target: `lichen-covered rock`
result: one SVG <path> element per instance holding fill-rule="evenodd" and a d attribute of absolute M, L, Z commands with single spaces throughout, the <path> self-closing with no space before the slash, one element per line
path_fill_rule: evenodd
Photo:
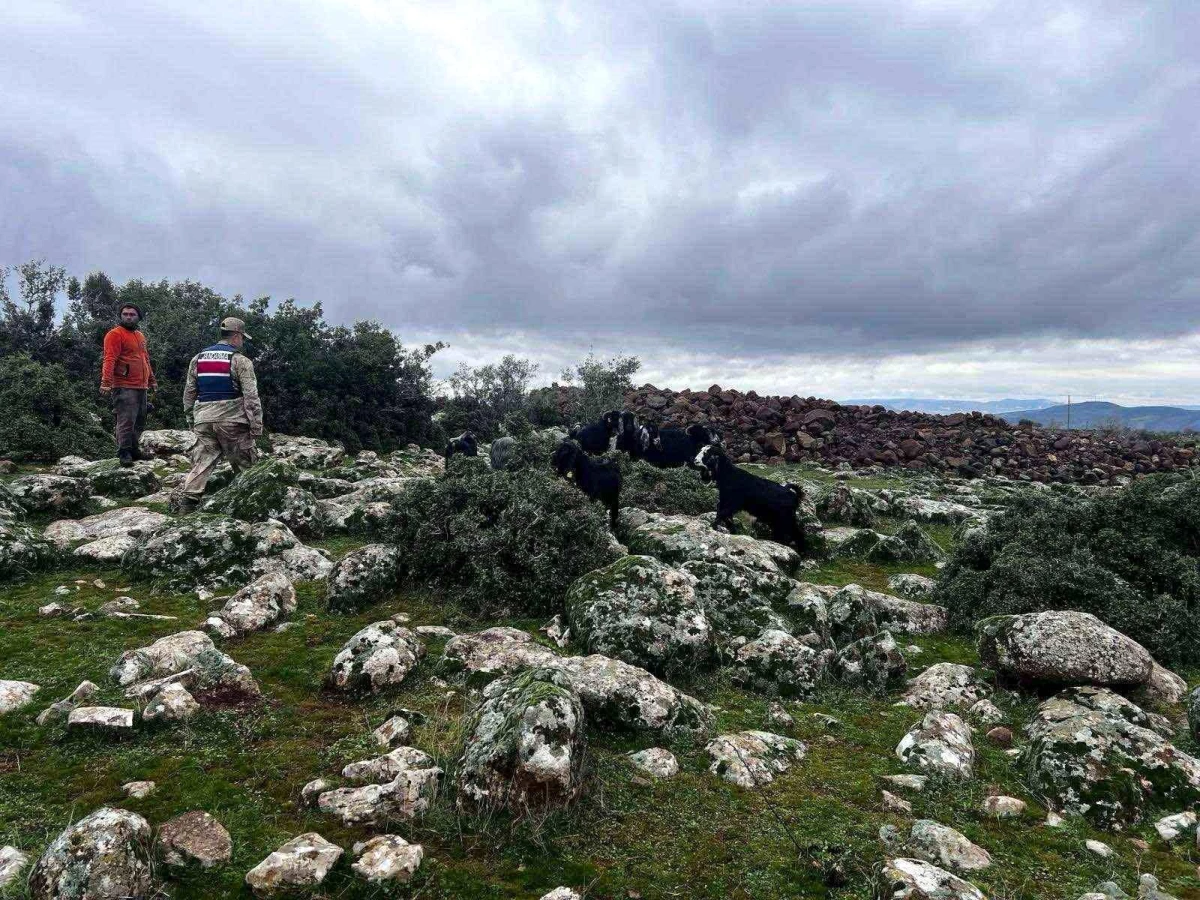
<path fill-rule="evenodd" d="M 400 773 L 410 770 L 436 768 L 435 760 L 427 753 L 412 746 L 400 746 L 381 756 L 348 764 L 342 769 L 342 777 L 355 784 L 381 784 L 393 781 Z"/>
<path fill-rule="evenodd" d="M 936 582 L 930 578 L 916 574 L 907 573 L 891 575 L 888 580 L 888 587 L 894 594 L 906 599 L 917 601 L 924 601 L 931 597 L 936 586 Z"/>
<path fill-rule="evenodd" d="M 85 680 L 78 685 L 72 694 L 62 700 L 57 701 L 40 713 L 36 720 L 38 725 L 43 726 L 55 721 L 65 720 L 71 711 L 82 705 L 96 695 L 100 689 L 90 681 Z M 0 694 L 4 693 L 0 687 Z M 0 706 L 4 705 L 0 700 Z"/>
<path fill-rule="evenodd" d="M 950 778 L 968 778 L 972 776 L 975 756 L 970 727 L 956 714 L 938 710 L 930 712 L 905 735 L 896 748 L 896 755 L 907 764 L 923 770 L 929 774 Z"/>
<path fill-rule="evenodd" d="M 83 511 L 92 493 L 89 483 L 86 479 L 47 474 L 26 474 L 11 479 L 7 485 L 10 495 L 15 498 L 25 512 L 39 514 L 67 515 Z"/>
<path fill-rule="evenodd" d="M 326 580 L 333 570 L 334 565 L 325 550 L 301 545 L 282 549 L 276 555 L 256 558 L 251 567 L 251 574 L 255 577 L 276 573 L 282 574 L 293 582 Z"/>
<path fill-rule="evenodd" d="M 898 498 L 893 505 L 897 514 L 921 522 L 956 525 L 980 519 L 983 514 L 978 509 L 948 500 L 937 500 L 926 497 L 917 497 L 910 496 Z"/>
<path fill-rule="evenodd" d="M 168 516 L 139 506 L 131 506 L 110 510 L 78 520 L 66 519 L 53 522 L 43 531 L 43 537 L 61 550 L 66 549 L 73 544 L 91 542 L 107 538 L 121 537 L 144 538 L 171 520 Z"/>
<path fill-rule="evenodd" d="M 1105 688 L 1082 687 L 1069 689 L 1042 703 L 1026 728 L 1027 742 L 1019 758 L 1030 788 L 1059 811 L 1084 816 L 1101 827 L 1120 827 L 1139 821 L 1150 806 L 1166 806 L 1177 809 L 1200 801 L 1200 760 L 1175 748 L 1168 739 L 1172 732 L 1171 725 Z"/>
<path fill-rule="evenodd" d="M 667 749 L 654 747 L 628 754 L 631 763 L 645 774 L 657 779 L 670 779 L 679 773 L 680 768 L 676 756 Z"/>
<path fill-rule="evenodd" d="M 327 841 L 314 831 L 299 836 L 287 842 L 252 869 L 245 877 L 246 884 L 259 896 L 267 896 L 282 892 L 312 888 L 320 885 L 344 852 L 342 848 Z"/>
<path fill-rule="evenodd" d="M 343 613 L 353 613 L 384 599 L 394 592 L 401 573 L 402 561 L 398 547 L 382 544 L 370 544 L 349 553 L 336 564 L 327 579 L 326 606 L 331 611 Z"/>
<path fill-rule="evenodd" d="M 48 846 L 29 876 L 29 893 L 34 900 L 119 900 L 152 896 L 151 861 L 151 827 L 144 818 L 126 810 L 101 808 L 68 827 Z"/>
<path fill-rule="evenodd" d="M 787 771 L 793 763 L 804 759 L 808 747 L 798 740 L 768 732 L 751 730 L 719 736 L 708 743 L 705 748 L 711 759 L 710 772 L 740 787 L 747 788 L 760 787 L 773 781 L 776 775 Z"/>
<path fill-rule="evenodd" d="M 42 537 L 37 530 L 24 524 L 15 518 L 0 517 L 0 582 L 31 573 L 50 566 L 54 559 L 55 553 L 53 546 Z"/>
<path fill-rule="evenodd" d="M 990 867 L 992 860 L 990 854 L 954 829 L 931 820 L 921 819 L 913 823 L 907 849 L 915 856 L 937 865 L 961 871 L 977 871 Z"/>
<path fill-rule="evenodd" d="M 628 508 L 621 510 L 618 530 L 632 554 L 653 556 L 670 565 L 680 565 L 689 561 L 707 561 L 763 572 L 792 575 L 799 566 L 800 556 L 792 548 L 770 541 L 756 539 L 748 536 L 727 534 L 712 529 L 712 517 L 668 516 Z"/>
<path fill-rule="evenodd" d="M 547 648 L 532 642 L 530 635 L 512 628 L 494 628 L 474 634 L 460 635 L 447 642 L 443 652 L 443 661 L 449 668 L 461 668 L 472 674 L 493 675 L 512 674 L 532 667 L 553 667 L 569 676 L 572 689 L 580 696 L 586 713 L 592 721 L 623 729 L 671 734 L 695 734 L 707 731 L 711 719 L 702 704 L 641 668 L 597 654 L 584 657 L 562 657 Z"/>
<path fill-rule="evenodd" d="M 142 456 L 151 456 L 167 459 L 178 454 L 188 455 L 197 442 L 197 437 L 193 431 L 186 430 L 162 429 L 146 431 L 142 433 L 139 444 L 139 450 Z"/>
<path fill-rule="evenodd" d="M 884 865 L 876 892 L 876 900 L 986 900 L 985 895 L 974 885 L 932 864 L 922 860 L 906 858 L 889 859 Z"/>
<path fill-rule="evenodd" d="M 134 726 L 134 710 L 125 708 L 96 706 L 80 706 L 70 711 L 67 718 L 67 728 L 72 731 L 88 731 L 110 733 L 123 733 L 132 731 Z"/>
<path fill-rule="evenodd" d="M 977 626 L 979 634 L 978 649 L 981 662 L 1004 676 L 1024 681 L 1056 685 L 1089 684 L 1111 687 L 1119 687 L 1143 684 L 1149 679 L 1154 662 L 1148 651 L 1137 642 L 1107 625 L 1091 614 L 1073 611 L 1047 611 L 1013 616 L 999 616 L 983 620 Z"/>
<path fill-rule="evenodd" d="M 873 499 L 870 495 L 842 484 L 836 484 L 815 499 L 815 512 L 822 522 L 832 522 L 866 528 L 871 527 L 878 520 L 873 504 Z"/>
<path fill-rule="evenodd" d="M 938 663 L 927 668 L 919 675 L 909 681 L 907 689 L 901 702 L 906 705 L 921 709 L 944 709 L 954 707 L 971 707 L 976 703 L 990 696 L 991 691 L 973 667 L 951 663 Z"/>
<path fill-rule="evenodd" d="M 31 703 L 34 697 L 40 689 L 39 685 L 29 682 L 10 680 L 0 680 L 0 715 L 4 715 L 15 711 Z"/>
<path fill-rule="evenodd" d="M 838 680 L 850 686 L 881 694 L 903 679 L 907 671 L 907 663 L 892 634 L 885 630 L 859 639 L 843 647 L 833 660 L 832 670 Z"/>
<path fill-rule="evenodd" d="M 119 685 L 124 687 L 146 679 L 175 675 L 193 666 L 196 658 L 202 651 L 215 649 L 210 636 L 198 631 L 184 631 L 159 639 L 149 646 L 124 653 L 110 670 L 110 677 Z"/>
<path fill-rule="evenodd" d="M 735 683 L 765 694 L 792 697 L 811 698 L 824 671 L 824 658 L 816 650 L 784 631 L 768 630 L 755 639 L 746 643 L 736 651 L 732 666 L 732 676 Z"/>
<path fill-rule="evenodd" d="M 715 648 L 711 626 L 696 601 L 693 577 L 647 556 L 627 556 L 603 568 L 583 575 L 572 584 L 566 595 L 565 604 L 573 634 L 590 650 L 657 672 L 685 671 L 706 665 L 713 659 Z"/>
<path fill-rule="evenodd" d="M 373 838 L 360 845 L 356 845 L 355 852 L 360 855 L 351 868 L 358 874 L 373 883 L 393 882 L 402 884 L 409 882 L 424 858 L 422 845 L 409 843 L 397 835 L 382 835 Z"/>
<path fill-rule="evenodd" d="M 248 522 L 263 522 L 271 518 L 280 521 L 298 534 L 319 535 L 321 530 L 317 509 L 317 498 L 308 491 L 298 486 L 299 472 L 292 464 L 276 459 L 267 459 L 239 473 L 230 484 L 215 493 L 204 502 L 204 509 L 208 512 L 228 516 Z"/>
<path fill-rule="evenodd" d="M 293 613 L 296 608 L 296 592 L 288 578 L 280 573 L 262 576 L 240 590 L 226 602 L 219 616 L 240 635 L 261 630 L 286 615 Z"/>
<path fill-rule="evenodd" d="M 931 634 L 942 632 L 948 627 L 948 611 L 943 607 L 932 604 L 920 603 L 865 589 L 857 584 L 848 584 L 826 599 L 831 639 L 838 645 L 873 634 L 880 628 L 886 628 L 894 633 Z"/>
<path fill-rule="evenodd" d="M 216 868 L 229 862 L 232 854 L 232 842 L 229 833 L 219 821 L 205 811 L 191 811 L 178 816 L 165 823 L 159 830 L 155 848 L 166 865 L 177 868 L 196 865 L 203 869 Z"/>
<path fill-rule="evenodd" d="M 387 521 L 397 500 L 417 485 L 431 480 L 427 478 L 395 477 L 369 478 L 353 484 L 352 491 L 318 502 L 317 514 L 326 531 L 368 534 L 378 530 Z"/>
<path fill-rule="evenodd" d="M 380 776 L 392 775 L 391 780 L 381 780 L 357 787 L 340 787 L 319 794 L 317 801 L 318 810 L 337 817 L 347 826 L 359 826 L 400 820 L 407 821 L 425 814 L 442 784 L 442 769 L 424 764 L 427 760 L 414 760 L 412 766 L 393 752 L 387 756 L 394 766 L 380 770 Z"/>
<path fill-rule="evenodd" d="M 831 622 L 828 602 L 840 590 L 833 586 L 796 582 L 786 598 L 785 603 L 790 619 L 796 623 L 798 633 L 812 632 L 826 642 L 831 640 Z"/>
<path fill-rule="evenodd" d="M 778 573 L 706 561 L 691 561 L 683 564 L 680 569 L 693 577 L 696 602 L 710 622 L 715 635 L 726 640 L 732 637 L 754 638 L 769 629 L 791 632 L 791 627 L 786 618 L 775 611 L 775 607 L 784 607 L 797 584 L 792 578 Z"/>
<path fill-rule="evenodd" d="M 160 483 L 152 463 L 144 461 L 139 461 L 128 467 L 121 466 L 118 460 L 112 458 L 94 461 L 76 460 L 65 458 L 56 468 L 56 474 L 88 481 L 91 494 L 103 496 L 134 499 L 159 491 Z"/>
<path fill-rule="evenodd" d="M 517 814 L 563 806 L 578 794 L 584 751 L 584 711 L 578 695 L 572 690 L 568 676 L 551 668 L 537 668 L 492 682 L 484 692 L 483 702 L 470 727 L 458 771 L 458 804 L 461 809 L 481 813 L 504 807 Z"/>
<path fill-rule="evenodd" d="M 1188 690 L 1187 682 L 1180 676 L 1154 661 L 1150 675 L 1146 682 L 1141 685 L 1134 697 L 1137 702 L 1147 702 L 1173 705 L 1181 703 L 1185 700 Z"/>
<path fill-rule="evenodd" d="M 377 692 L 386 687 L 400 684 L 425 654 L 423 645 L 414 633 L 390 620 L 372 624 L 356 633 L 335 657 L 329 679 L 331 686 L 337 689 Z"/>
<path fill-rule="evenodd" d="M 201 707 L 190 692 L 179 682 L 170 682 L 165 685 L 152 697 L 142 713 L 143 722 L 156 722 L 185 721 L 197 713 Z"/>
<path fill-rule="evenodd" d="M 290 436 L 281 434 L 270 434 L 270 438 L 272 456 L 299 468 L 308 469 L 329 469 L 340 464 L 345 456 L 344 450 L 340 445 L 332 444 L 316 438 Z"/>

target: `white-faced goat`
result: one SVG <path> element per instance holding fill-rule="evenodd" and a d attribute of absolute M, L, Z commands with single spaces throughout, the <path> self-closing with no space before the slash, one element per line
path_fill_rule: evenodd
<path fill-rule="evenodd" d="M 568 431 L 568 437 L 577 442 L 584 451 L 591 455 L 600 455 L 609 451 L 617 431 L 621 415 L 619 411 L 614 410 L 604 414 L 599 421 L 587 424 L 576 424 Z"/>
<path fill-rule="evenodd" d="M 633 458 L 643 459 L 653 465 L 662 468 L 675 468 L 692 464 L 697 454 L 703 447 L 721 442 L 719 434 L 706 426 L 698 424 L 691 425 L 687 429 L 661 428 L 654 424 L 646 424 L 637 427 L 635 440 L 618 438 L 618 447 L 624 446 Z"/>
<path fill-rule="evenodd" d="M 448 460 L 455 455 L 461 455 L 474 457 L 478 455 L 478 445 L 475 437 L 472 432 L 466 431 L 461 435 L 450 440 L 445 449 L 445 457 Z"/>
<path fill-rule="evenodd" d="M 715 482 L 718 489 L 718 503 L 714 528 L 731 526 L 734 515 L 743 510 L 770 528 L 772 539 L 779 543 L 793 546 L 798 552 L 805 552 L 805 534 L 796 516 L 802 499 L 802 490 L 796 485 L 779 483 L 754 475 L 735 466 L 719 446 L 709 445 L 698 451 L 693 464 L 700 471 L 702 480 Z"/>
<path fill-rule="evenodd" d="M 622 480 L 618 465 L 614 461 L 591 459 L 576 442 L 567 439 L 559 445 L 553 454 L 552 465 L 557 474 L 571 480 L 590 498 L 600 502 L 608 509 L 611 529 L 616 529 Z"/>

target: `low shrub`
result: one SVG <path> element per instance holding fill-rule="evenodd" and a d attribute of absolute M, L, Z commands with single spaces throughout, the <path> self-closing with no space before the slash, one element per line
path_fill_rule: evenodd
<path fill-rule="evenodd" d="M 1145 478 L 1116 493 L 1097 497 L 1023 497 L 983 528 L 970 530 L 947 564 L 933 599 L 949 608 L 953 625 L 966 630 L 986 616 L 1061 609 L 1087 611 L 1145 645 L 1161 663 L 1190 665 L 1200 660 L 1200 571 L 1200 480 L 1172 475 Z"/>
<path fill-rule="evenodd" d="M 620 460 L 622 479 L 621 505 L 635 507 L 648 511 L 671 515 L 699 515 L 715 512 L 717 504 L 717 490 L 713 485 L 702 482 L 698 473 L 688 468 L 660 469 L 640 460 L 633 460 L 622 454 Z"/>
<path fill-rule="evenodd" d="M 72 385 L 63 365 L 39 363 L 22 353 L 0 358 L 0 407 L 5 411 L 0 420 L 0 457 L 19 461 L 53 461 L 65 455 L 76 455 L 92 459 L 115 453 L 115 445 L 111 436 L 102 426 L 98 415 L 80 396 L 77 386 Z"/>
<path fill-rule="evenodd" d="M 404 576 L 452 591 L 468 611 L 480 616 L 520 615 L 539 616 L 560 611 L 567 588 L 579 576 L 611 562 L 616 557 L 603 510 L 571 484 L 550 474 L 547 457 L 543 468 L 526 467 L 514 471 L 492 472 L 481 459 L 451 458 L 444 477 L 414 487 L 398 500 L 384 530 L 404 552 Z"/>

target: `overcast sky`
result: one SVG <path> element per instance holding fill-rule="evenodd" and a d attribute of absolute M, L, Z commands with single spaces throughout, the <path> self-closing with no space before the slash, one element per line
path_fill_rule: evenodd
<path fill-rule="evenodd" d="M 276 0 L 270 3 L 6 0 L 0 9 L 0 265 L 43 256 L 79 275 L 101 268 L 115 279 L 195 278 L 225 293 L 321 301 L 331 321 L 378 317 L 409 343 L 438 337 L 451 343 L 437 371 L 514 352 L 539 360 L 548 374 L 588 351 L 640 353 L 646 379 L 673 387 L 723 385 L 817 396 L 1091 397 L 1200 403 L 1200 4 L 1193 0 L 848 0 L 813 2 L 435 2 Z"/>

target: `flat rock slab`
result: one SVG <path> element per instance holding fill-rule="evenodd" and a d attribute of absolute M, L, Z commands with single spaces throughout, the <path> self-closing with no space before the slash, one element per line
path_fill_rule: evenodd
<path fill-rule="evenodd" d="M 91 730 L 117 732 L 127 732 L 133 729 L 135 712 L 131 709 L 109 707 L 81 706 L 71 711 L 68 716 L 67 723 L 68 729 L 83 731 Z"/>
<path fill-rule="evenodd" d="M 216 868 L 229 862 L 232 854 L 232 843 L 229 833 L 214 817 L 203 811 L 192 811 L 181 815 L 167 822 L 160 828 L 156 844 L 160 856 L 167 865 L 178 868 L 194 864 L 203 869 Z"/>
<path fill-rule="evenodd" d="M 299 836 L 284 844 L 246 874 L 245 882 L 257 896 L 269 896 L 277 893 L 315 887 L 321 884 L 330 870 L 338 861 L 344 853 L 342 848 L 326 840 L 314 831 Z"/>

